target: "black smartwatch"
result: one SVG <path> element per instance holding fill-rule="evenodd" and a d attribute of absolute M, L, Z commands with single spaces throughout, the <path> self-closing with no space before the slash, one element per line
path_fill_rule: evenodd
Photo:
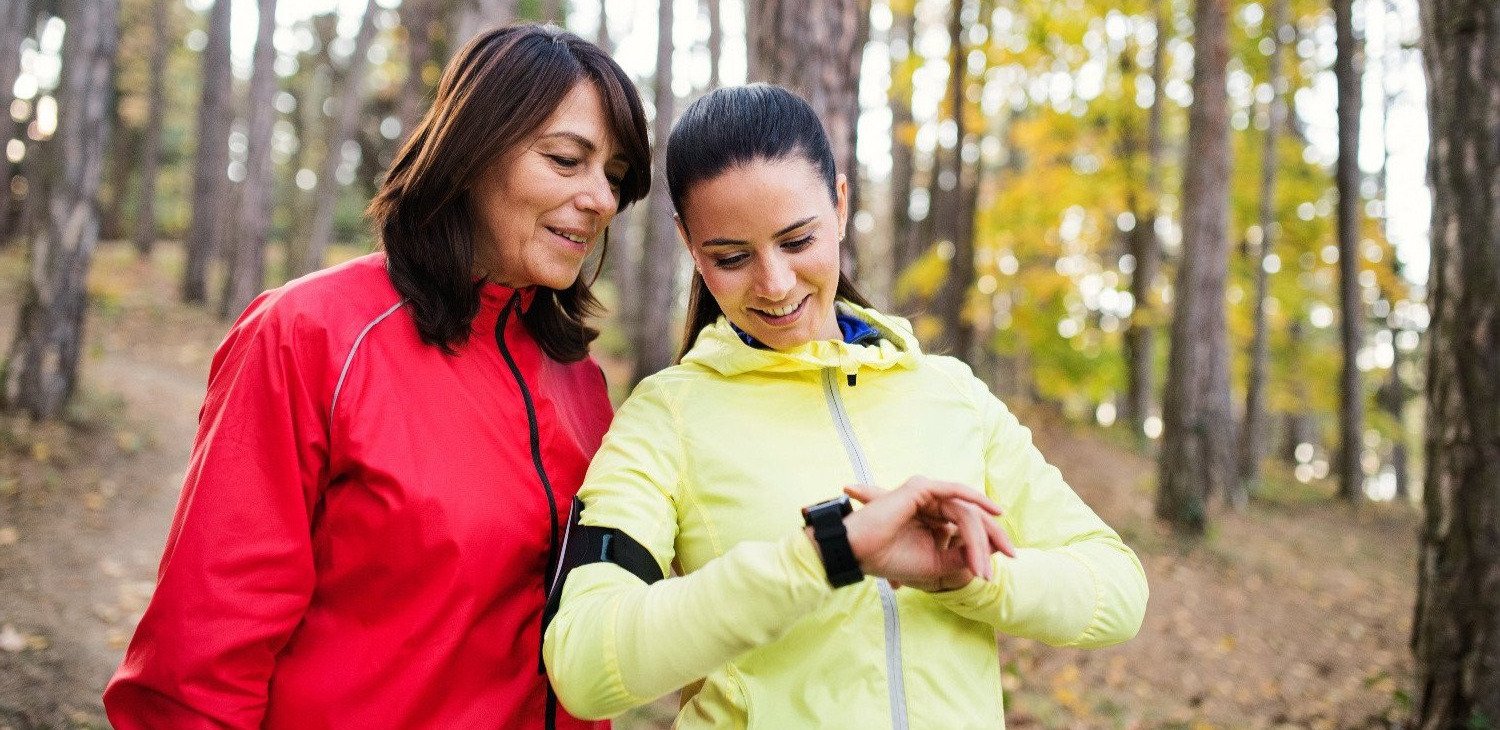
<path fill-rule="evenodd" d="M 849 496 L 842 495 L 833 499 L 802 508 L 805 524 L 813 529 L 813 536 L 818 545 L 829 583 L 836 588 L 860 582 L 864 577 L 849 543 L 843 519 L 853 511 Z"/>

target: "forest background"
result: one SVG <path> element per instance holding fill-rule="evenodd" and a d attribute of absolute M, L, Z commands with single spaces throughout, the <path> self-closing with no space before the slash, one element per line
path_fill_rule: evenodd
<path fill-rule="evenodd" d="M 1491 721 L 1500 686 L 1468 686 L 1447 669 L 1492 649 L 1419 638 L 1475 631 L 1451 602 L 1479 592 L 1478 584 L 1441 587 L 1426 566 L 1445 555 L 1432 474 L 1446 463 L 1423 445 L 1435 400 L 1432 278 L 1438 275 L 1429 178 L 1433 61 L 1445 25 L 1411 0 L 888 0 L 543 2 L 539 0 L 4 0 L 0 61 L 0 329 L 5 338 L 0 473 L 0 727 L 99 726 L 97 695 L 143 605 L 184 460 L 208 353 L 255 293 L 374 247 L 363 210 L 454 50 L 482 28 L 511 20 L 553 20 L 605 46 L 639 82 L 658 140 L 686 101 L 719 84 L 771 80 L 803 92 L 823 115 L 857 201 L 846 265 L 876 304 L 911 318 L 924 342 L 965 359 L 1034 429 L 1042 446 L 1090 503 L 1140 549 L 1154 585 L 1151 615 L 1140 639 L 1108 653 L 1059 652 L 1010 639 L 1002 649 L 1012 726 L 1362 726 Z M 596 348 L 618 397 L 674 354 L 688 269 L 662 186 L 614 222 L 601 286 L 610 311 Z M 646 725 L 671 718 L 666 704 L 633 716 Z M 1438 199 L 1437 215 L 1483 215 Z M 1491 35 L 1496 11 L 1470 7 Z"/>

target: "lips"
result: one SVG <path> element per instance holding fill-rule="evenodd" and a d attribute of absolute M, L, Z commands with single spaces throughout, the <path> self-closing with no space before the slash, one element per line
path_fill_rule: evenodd
<path fill-rule="evenodd" d="M 547 230 L 560 240 L 565 245 L 580 251 L 586 250 L 592 237 L 585 233 L 574 229 L 567 229 L 547 227 Z"/>
<path fill-rule="evenodd" d="M 772 309 L 764 309 L 750 308 L 761 320 L 772 326 L 783 326 L 794 322 L 801 314 L 812 295 L 808 294 L 795 304 Z"/>

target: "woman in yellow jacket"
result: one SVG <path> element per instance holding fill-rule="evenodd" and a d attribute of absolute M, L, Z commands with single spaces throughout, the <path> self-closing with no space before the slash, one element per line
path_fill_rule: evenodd
<path fill-rule="evenodd" d="M 560 608 L 548 628 L 543 655 L 563 706 L 580 717 L 608 717 L 683 688 L 680 728 L 996 728 L 1004 725 L 996 632 L 1072 647 L 1101 647 L 1131 638 L 1140 627 L 1148 593 L 1136 555 L 1082 502 L 1032 444 L 1029 432 L 960 360 L 923 353 L 906 321 L 872 310 L 839 272 L 839 248 L 847 220 L 846 181 L 836 173 L 824 131 L 807 103 L 782 88 L 755 85 L 718 89 L 690 105 L 671 133 L 666 172 L 680 231 L 696 266 L 686 340 L 679 364 L 644 380 L 621 408 L 578 493 L 585 505 L 568 550 L 584 532 L 596 535 L 594 556 L 562 577 Z M 931 542 L 898 538 L 889 519 L 876 528 L 857 518 L 904 498 L 904 529 L 925 528 Z M 970 484 L 1004 510 L 978 534 L 964 520 L 989 501 L 932 485 Z M 842 487 L 867 505 L 851 514 L 835 502 Z M 997 525 L 1015 541 L 1014 557 L 993 553 L 1006 547 Z M 984 564 L 953 556 L 959 549 L 984 556 Z"/>

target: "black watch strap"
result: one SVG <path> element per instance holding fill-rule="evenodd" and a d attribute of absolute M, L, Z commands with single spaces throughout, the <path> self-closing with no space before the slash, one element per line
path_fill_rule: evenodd
<path fill-rule="evenodd" d="M 813 529 L 813 536 L 818 546 L 829 583 L 836 588 L 860 582 L 865 578 L 851 549 L 843 519 L 853 510 L 847 495 L 803 508 L 804 522 Z"/>

